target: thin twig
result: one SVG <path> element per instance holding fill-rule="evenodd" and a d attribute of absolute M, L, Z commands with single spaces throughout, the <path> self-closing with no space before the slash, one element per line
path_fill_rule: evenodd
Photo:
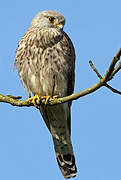
<path fill-rule="evenodd" d="M 121 47 L 118 52 L 114 57 L 109 67 L 109 68 L 106 73 L 104 77 L 106 81 L 107 80 L 111 80 L 111 78 L 110 78 L 112 75 L 114 71 L 116 63 L 118 62 L 116 61 L 119 61 L 121 54 Z"/>
<path fill-rule="evenodd" d="M 113 72 L 111 76 L 111 80 L 115 75 L 121 68 L 121 60 L 118 65 Z"/>
<path fill-rule="evenodd" d="M 89 63 L 94 72 L 95 72 L 100 79 L 102 79 L 102 77 L 98 71 L 95 67 L 92 61 L 90 59 Z"/>
<path fill-rule="evenodd" d="M 111 90 L 113 93 L 117 93 L 117 94 L 121 95 L 121 91 L 119 91 L 116 89 L 112 87 L 106 83 L 104 86 Z"/>
<path fill-rule="evenodd" d="M 90 59 L 89 63 L 91 67 L 96 74 L 100 79 L 104 79 L 103 78 L 98 71 L 91 60 Z M 121 95 L 121 92 L 115 89 L 109 85 L 105 82 L 104 86 L 111 90 L 113 92 Z"/>

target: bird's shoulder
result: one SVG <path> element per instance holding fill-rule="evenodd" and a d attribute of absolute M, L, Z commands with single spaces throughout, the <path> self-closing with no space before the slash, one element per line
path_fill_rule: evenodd
<path fill-rule="evenodd" d="M 64 52 L 66 52 L 75 62 L 75 57 L 76 59 L 75 54 L 75 50 L 72 42 L 70 38 L 65 31 L 64 33 L 63 31 L 63 35 L 61 43 L 61 47 L 62 47 Z"/>

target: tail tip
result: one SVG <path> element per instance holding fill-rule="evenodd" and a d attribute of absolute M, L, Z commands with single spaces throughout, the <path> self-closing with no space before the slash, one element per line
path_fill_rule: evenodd
<path fill-rule="evenodd" d="M 65 179 L 66 177 L 66 179 L 75 177 L 77 172 L 77 168 L 76 168 L 74 155 L 68 154 L 64 155 L 60 154 L 56 154 L 58 164 L 62 173 L 64 177 Z"/>

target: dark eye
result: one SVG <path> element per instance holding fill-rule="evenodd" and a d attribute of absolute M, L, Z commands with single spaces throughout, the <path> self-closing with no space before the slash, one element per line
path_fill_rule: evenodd
<path fill-rule="evenodd" d="M 48 19 L 51 23 L 55 23 L 56 21 L 57 20 L 53 17 L 48 17 Z"/>

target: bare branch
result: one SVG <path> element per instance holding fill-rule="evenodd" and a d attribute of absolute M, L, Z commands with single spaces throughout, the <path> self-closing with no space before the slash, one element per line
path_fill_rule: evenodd
<path fill-rule="evenodd" d="M 9 95 L 5 96 L 4 95 L 0 95 L 0 102 L 7 103 L 8 103 L 14 106 L 29 106 L 27 107 L 32 106 L 33 106 L 33 103 L 24 101 L 25 100 L 17 100 L 20 98 L 13 96 Z"/>
<path fill-rule="evenodd" d="M 114 57 L 111 63 L 109 68 L 106 73 L 105 78 L 106 81 L 107 79 L 110 80 L 113 78 L 116 73 L 114 67 L 115 69 L 115 66 L 117 62 L 118 61 L 119 61 L 121 54 L 121 47 L 118 52 Z M 118 68 L 118 70 L 117 73 L 119 70 Z"/>
<path fill-rule="evenodd" d="M 98 71 L 91 60 L 90 59 L 89 63 L 94 72 L 95 72 L 100 79 L 103 79 L 101 75 L 100 75 Z"/>
<path fill-rule="evenodd" d="M 119 91 L 116 89 L 112 87 L 106 83 L 105 86 L 106 87 L 112 91 L 113 93 L 117 93 L 117 94 L 121 95 L 121 91 Z"/>
<path fill-rule="evenodd" d="M 115 68 L 116 63 L 119 61 L 121 54 L 121 47 L 118 52 L 114 57 L 106 73 L 103 78 L 93 64 L 92 61 L 89 61 L 90 65 L 95 73 L 96 73 L 99 78 L 100 79 L 98 83 L 95 84 L 91 87 L 80 92 L 72 94 L 72 95 L 61 98 L 50 98 L 47 105 L 55 105 L 75 100 L 83 96 L 85 96 L 89 94 L 94 92 L 103 86 L 107 87 L 109 89 L 115 93 L 120 94 L 121 96 L 121 92 L 113 88 L 107 84 L 108 80 L 109 82 L 121 68 L 121 62 L 119 62 L 118 66 Z M 20 101 L 21 97 L 20 96 L 16 97 L 11 95 L 3 96 L 5 95 L 0 95 L 0 102 L 7 103 L 8 103 L 14 106 L 27 107 L 33 106 L 35 105 L 31 102 L 33 101 L 21 100 Z M 42 100 L 39 105 L 45 105 L 45 100 Z"/>
<path fill-rule="evenodd" d="M 111 80 L 115 75 L 121 68 L 121 60 L 118 65 L 113 72 L 111 76 Z"/>
<path fill-rule="evenodd" d="M 100 79 L 104 79 L 103 78 L 98 71 L 90 59 L 89 63 L 94 72 L 95 72 Z M 121 95 L 121 92 L 115 89 L 106 83 L 105 82 L 104 86 L 111 90 L 113 92 Z M 112 74 L 114 74 L 114 71 L 116 70 L 114 70 Z M 115 75 L 110 75 L 113 76 Z M 110 80 L 112 79 L 111 77 Z M 117 70 L 117 72 L 118 72 L 118 71 Z M 116 74 L 116 73 L 115 72 L 115 74 Z"/>

